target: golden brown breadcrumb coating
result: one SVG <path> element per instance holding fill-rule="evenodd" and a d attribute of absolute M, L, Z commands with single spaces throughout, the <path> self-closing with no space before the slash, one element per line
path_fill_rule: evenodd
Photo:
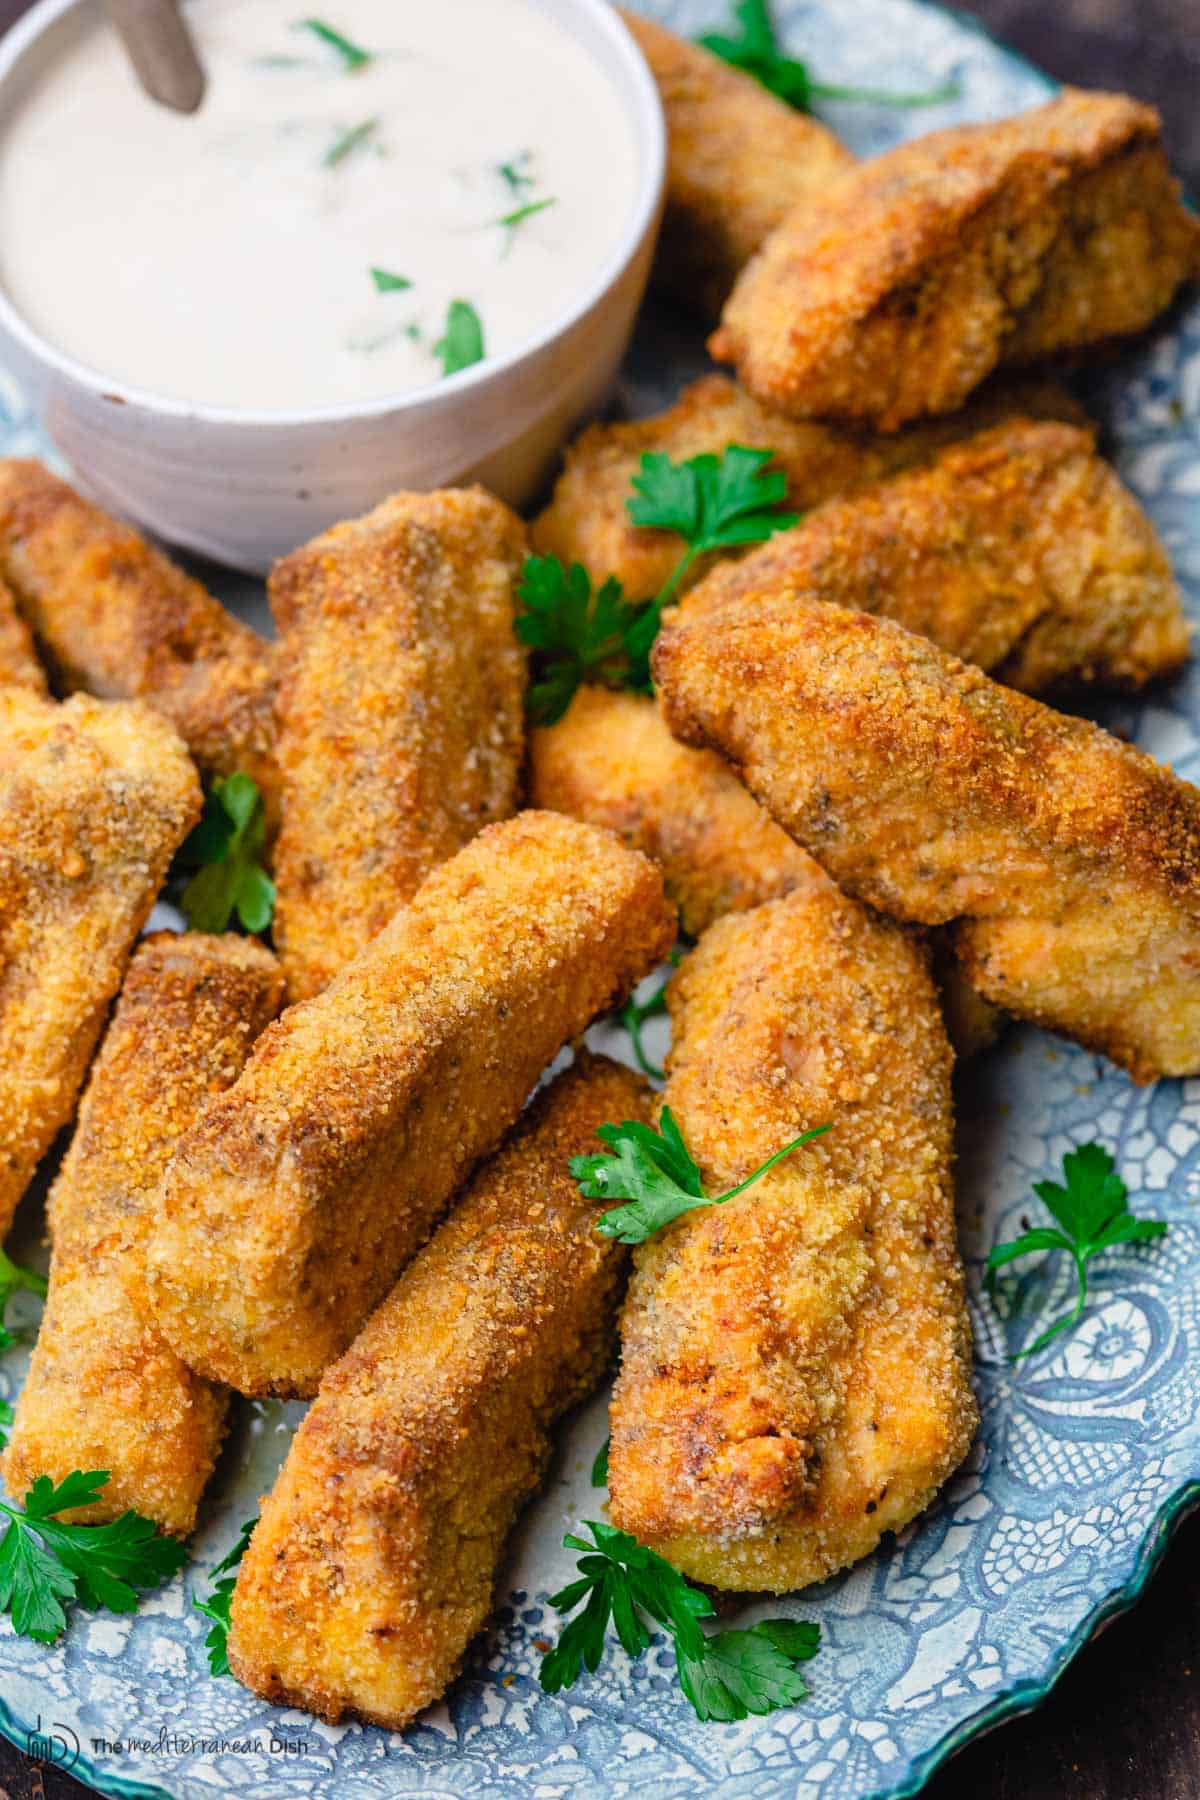
<path fill-rule="evenodd" d="M 600 1204 L 583 1199 L 568 1171 L 569 1158 L 602 1148 L 593 1134 L 604 1122 L 648 1118 L 648 1089 L 630 1070 L 589 1057 L 557 1079 L 470 1184 L 456 1207 L 340 1360 L 326 1372 L 242 1561 L 233 1601 L 229 1653 L 233 1674 L 263 1697 L 335 1720 L 346 1712 L 397 1729 L 444 1692 L 491 1608 L 498 1561 L 518 1511 L 545 1474 L 556 1418 L 592 1390 L 612 1355 L 614 1316 L 626 1253 L 593 1230 Z"/>
<path fill-rule="evenodd" d="M 0 459 L 0 566 L 37 641 L 57 688 L 109 698 L 146 700 L 171 721 L 204 774 L 226 775 L 240 768 L 258 780 L 272 812 L 276 785 L 272 755 L 274 666 L 272 648 L 134 530 L 94 506 L 38 462 Z"/>
<path fill-rule="evenodd" d="M 582 685 L 561 721 L 530 733 L 530 803 L 609 829 L 660 865 L 667 894 L 678 908 L 681 927 L 694 938 L 725 912 L 747 908 L 800 887 L 828 881 L 822 869 L 758 804 L 718 754 L 683 746 L 671 735 L 654 700 L 642 695 Z"/>
<path fill-rule="evenodd" d="M 824 190 L 836 175 L 853 165 L 855 159 L 826 126 L 774 96 L 754 78 L 645 17 L 622 8 L 623 19 L 645 55 L 660 92 L 667 130 L 666 208 L 654 272 L 655 283 L 690 308 L 715 317 L 744 264 L 794 207 Z"/>
<path fill-rule="evenodd" d="M 720 563 L 684 600 L 688 617 L 706 606 L 799 595 L 887 616 L 1013 687 L 1036 693 L 1093 683 L 1134 687 L 1179 668 L 1188 655 L 1188 635 L 1177 584 L 1153 525 L 1111 468 L 1094 453 L 1090 434 L 1068 424 L 1015 419 L 942 451 L 932 465 L 874 485 L 846 500 L 829 502 L 743 559 Z"/>
<path fill-rule="evenodd" d="M 143 942 L 134 955 L 84 1094 L 71 1144 L 49 1197 L 49 1218 L 53 1242 L 48 1298 L 2 1467 L 8 1492 L 22 1494 L 42 1474 L 57 1482 L 74 1470 L 106 1469 L 110 1476 L 97 1502 L 69 1515 L 78 1522 L 103 1522 L 133 1508 L 166 1531 L 185 1536 L 193 1529 L 198 1501 L 218 1454 L 227 1396 L 188 1370 L 134 1304 L 154 1191 L 175 1143 L 207 1100 L 235 1080 L 257 1036 L 278 1010 L 284 984 L 274 957 L 256 939 L 161 933 Z"/>
<path fill-rule="evenodd" d="M 1142 330 L 1167 306 L 1181 284 L 1200 270 L 1200 223 L 1184 209 L 1167 163 L 1157 112 L 1124 96 L 1066 88 L 1051 103 L 1011 118 L 931 133 L 860 165 L 791 213 L 741 275 L 709 346 L 715 358 L 734 363 L 744 384 L 763 404 L 793 415 L 868 422 L 886 431 L 920 415 L 952 411 L 998 363 L 1013 365 Z"/>
<path fill-rule="evenodd" d="M 969 1379 L 970 1336 L 954 1227 L 949 1049 L 922 948 L 827 885 L 719 921 L 683 965 L 667 993 L 674 1032 L 664 1096 L 712 1193 L 734 1185 L 799 1132 L 828 1121 L 833 1129 L 787 1158 L 735 1200 L 686 1215 L 639 1248 L 622 1320 L 622 1363 L 612 1405 L 609 1473 L 612 1519 L 694 1578 L 724 1589 L 789 1591 L 812 1583 L 857 1560 L 924 1509 L 967 1451 L 978 1419 Z"/>
<path fill-rule="evenodd" d="M 0 1237 L 7 1231 L 16 1205 L 57 1132 L 69 1121 L 110 1001 L 120 986 L 129 954 L 162 885 L 172 854 L 200 813 L 201 797 L 195 771 L 176 733 L 159 715 L 140 703 L 102 703 L 80 694 L 61 705 L 20 688 L 0 688 Z"/>
<path fill-rule="evenodd" d="M 14 685 L 28 688 L 39 694 L 47 692 L 45 674 L 37 658 L 31 633 L 17 610 L 15 599 L 6 583 L 0 578 L 0 687 Z"/>
<path fill-rule="evenodd" d="M 562 720 L 530 735 L 530 802 L 609 829 L 660 864 L 667 896 L 678 906 L 681 928 L 695 939 L 724 914 L 753 907 L 797 889 L 830 882 L 827 873 L 761 807 L 719 754 L 679 743 L 671 734 L 654 699 L 595 686 L 581 686 Z M 998 1014 L 967 985 L 955 959 L 939 946 L 934 964 L 953 1048 L 963 1061 L 991 1045 L 999 1030 Z"/>
<path fill-rule="evenodd" d="M 420 1245 L 469 1168 L 498 1142 L 556 1051 L 627 992 L 670 949 L 675 919 L 654 866 L 606 833 L 546 812 L 528 812 L 489 828 L 428 877 L 412 901 L 318 997 L 292 1007 L 265 1033 L 243 1074 L 184 1137 L 164 1180 L 146 1274 L 156 1315 L 169 1342 L 192 1367 L 248 1393 L 310 1394 Z"/>
<path fill-rule="evenodd" d="M 774 817 L 824 865 L 842 887 L 887 914 L 924 925 L 954 922 L 953 940 L 969 980 L 992 1002 L 1111 1056 L 1138 1080 L 1200 1072 L 1200 793 L 1131 745 L 1000 685 L 893 622 L 826 604 L 791 598 L 748 606 L 729 603 L 667 630 L 656 645 L 654 665 L 670 726 L 687 741 L 721 749 Z"/>
<path fill-rule="evenodd" d="M 565 563 L 581 562 L 596 582 L 615 575 L 631 599 L 649 599 L 663 587 L 683 553 L 683 542 L 676 534 L 632 525 L 626 508 L 643 453 L 665 454 L 677 461 L 701 454 L 720 454 L 731 444 L 770 449 L 788 479 L 787 506 L 799 512 L 930 459 L 939 449 L 1016 413 L 1084 422 L 1079 406 L 1058 383 L 1029 380 L 989 389 L 961 414 L 883 437 L 850 428 L 786 419 L 766 411 L 730 380 L 715 374 L 692 383 L 671 408 L 644 420 L 589 426 L 566 450 L 566 463 L 548 504 L 530 529 L 536 551 L 556 555 Z M 689 578 L 694 584 L 704 571 L 698 563 Z"/>
<path fill-rule="evenodd" d="M 514 811 L 523 745 L 525 655 L 514 634 L 514 590 L 525 556 L 525 529 L 514 513 L 480 488 L 393 496 L 363 518 L 336 526 L 276 565 L 268 589 L 281 640 L 278 756 L 282 788 L 282 823 L 275 853 L 276 906 L 274 932 L 293 1000 L 315 994 L 381 929 L 430 872 L 489 824 Z"/>

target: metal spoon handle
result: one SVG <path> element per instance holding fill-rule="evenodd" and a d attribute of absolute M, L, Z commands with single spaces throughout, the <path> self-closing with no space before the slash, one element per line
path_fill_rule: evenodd
<path fill-rule="evenodd" d="M 154 100 L 179 112 L 192 113 L 198 109 L 205 91 L 205 75 L 188 28 L 178 8 L 177 0 L 107 0 L 107 11 L 122 40 L 142 87 Z"/>

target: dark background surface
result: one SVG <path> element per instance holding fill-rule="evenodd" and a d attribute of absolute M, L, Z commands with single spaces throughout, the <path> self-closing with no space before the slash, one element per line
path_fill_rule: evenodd
<path fill-rule="evenodd" d="M 928 1786 L 929 1800 L 1200 1800 L 1200 1521 L 1199 1516 L 1182 1526 L 1144 1598 L 1134 1611 L 1114 1622 L 1076 1661 L 1048 1702 L 1026 1718 L 1008 1725 L 966 1749 Z M 994 33 L 1061 80 L 1128 91 L 1157 105 L 1164 115 L 1172 156 L 1192 194 L 1200 198 L 1200 0 L 958 0 L 957 10 L 975 15 Z M 30 1763 L 0 1737 L 0 1800 L 85 1800 L 88 1791 L 58 1770 Z M 0 0 L 0 31 L 24 9 L 24 0 Z"/>

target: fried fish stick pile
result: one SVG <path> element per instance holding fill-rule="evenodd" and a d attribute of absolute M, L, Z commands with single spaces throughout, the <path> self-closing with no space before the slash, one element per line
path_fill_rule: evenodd
<path fill-rule="evenodd" d="M 133 530 L 92 505 L 38 462 L 0 459 L 0 572 L 7 580 L 60 689 L 110 698 L 145 699 L 172 722 L 203 772 L 224 775 L 240 769 L 257 779 L 271 807 L 275 786 L 271 748 L 273 736 L 273 662 L 270 647 Z"/>
<path fill-rule="evenodd" d="M 649 598 L 660 590 L 678 563 L 684 545 L 675 533 L 633 526 L 626 509 L 642 454 L 665 454 L 678 461 L 702 454 L 720 455 L 730 444 L 774 450 L 774 464 L 788 475 L 787 507 L 801 511 L 928 460 L 941 448 L 1016 413 L 1082 422 L 1081 410 L 1058 383 L 1026 381 L 985 393 L 958 417 L 915 426 L 893 436 L 876 436 L 852 428 L 785 419 L 762 408 L 734 383 L 716 374 L 691 384 L 675 405 L 648 420 L 589 426 L 567 450 L 566 465 L 547 506 L 531 527 L 532 540 L 539 553 L 558 555 L 564 563 L 581 562 L 597 582 L 610 575 L 620 579 L 629 598 Z"/>
<path fill-rule="evenodd" d="M 0 687 L 14 685 L 28 688 L 41 695 L 46 692 L 45 676 L 35 652 L 31 633 L 18 612 L 14 597 L 4 581 L 0 578 Z"/>
<path fill-rule="evenodd" d="M 852 155 L 823 124 L 772 95 L 757 80 L 648 19 L 622 9 L 622 17 L 644 53 L 661 95 L 667 130 L 667 206 L 655 266 L 655 281 L 686 305 L 715 317 L 742 267 L 793 207 L 824 191 L 832 179 L 855 163 Z"/>
<path fill-rule="evenodd" d="M 525 656 L 514 635 L 514 589 L 525 555 L 524 527 L 507 507 L 479 488 L 394 496 L 364 518 L 339 525 L 277 564 L 270 581 L 271 606 L 282 638 L 278 752 L 283 818 L 275 856 L 275 932 L 293 1000 L 314 994 L 374 936 L 435 867 L 464 846 L 484 825 L 509 816 L 515 808 L 523 741 Z"/>
<path fill-rule="evenodd" d="M 397 1729 L 445 1690 L 491 1607 L 498 1560 L 518 1511 L 545 1473 L 554 1421 L 593 1388 L 609 1362 L 624 1252 L 593 1230 L 600 1205 L 584 1200 L 568 1171 L 569 1158 L 602 1148 L 593 1134 L 606 1121 L 648 1118 L 648 1089 L 632 1072 L 600 1059 L 587 1059 L 558 1078 L 491 1160 L 343 1357 L 325 1374 L 315 1403 L 300 1428 L 241 1566 L 233 1602 L 229 1653 L 233 1673 L 256 1693 L 336 1720 L 345 1712 Z"/>
<path fill-rule="evenodd" d="M 711 1193 L 731 1187 L 800 1131 L 831 1120 L 832 1130 L 774 1167 L 742 1197 L 684 1216 L 639 1248 L 622 1320 L 622 1364 L 612 1404 L 609 1476 L 613 1520 L 692 1577 L 724 1589 L 789 1591 L 819 1580 L 862 1557 L 924 1509 L 967 1451 L 977 1419 L 969 1378 L 970 1336 L 955 1238 L 951 1177 L 950 1053 L 921 948 L 829 886 L 797 893 L 717 923 L 684 964 L 668 993 L 674 1034 L 665 1096 Z"/>
<path fill-rule="evenodd" d="M 886 432 L 919 415 L 952 411 L 997 364 L 1017 365 L 1139 331 L 1165 309 L 1181 284 L 1200 270 L 1200 223 L 1184 209 L 1166 160 L 1157 113 L 1124 96 L 1067 89 L 1044 107 L 998 122 L 954 128 L 916 139 L 859 166 L 787 218 L 741 275 L 709 346 L 717 360 L 734 363 L 746 388 L 765 405 L 793 415 L 868 422 Z"/>
<path fill-rule="evenodd" d="M 1130 745 L 992 681 L 891 621 L 813 601 L 789 600 L 718 607 L 660 636 L 654 663 L 669 724 L 685 741 L 720 749 L 775 818 L 823 864 L 843 889 L 898 919 L 928 925 L 954 923 L 952 940 L 969 981 L 993 1003 L 1106 1054 L 1140 1080 L 1200 1072 L 1200 793 Z"/>
<path fill-rule="evenodd" d="M 100 1523 L 132 1508 L 171 1533 L 187 1535 L 219 1447 L 227 1398 L 184 1366 L 134 1304 L 153 1194 L 175 1143 L 209 1098 L 233 1082 L 258 1034 L 278 1010 L 283 982 L 273 955 L 251 938 L 163 934 L 143 942 L 135 954 L 84 1094 L 73 1139 L 48 1201 L 53 1247 L 47 1303 L 2 1466 L 9 1492 L 24 1493 L 39 1475 L 59 1481 L 74 1469 L 109 1471 L 101 1498 L 71 1517 Z"/>
<path fill-rule="evenodd" d="M 1161 542 L 1139 504 L 1093 449 L 1090 434 L 1067 424 L 1016 419 L 943 451 L 931 466 L 881 482 L 848 500 L 828 502 L 791 531 L 781 533 L 743 559 L 720 563 L 685 599 L 688 616 L 708 606 L 797 595 L 887 616 L 1008 684 L 1032 694 L 1093 683 L 1136 688 L 1181 666 L 1189 650 L 1179 591 Z"/>
<path fill-rule="evenodd" d="M 660 864 L 667 896 L 676 904 L 683 931 L 698 938 L 717 917 L 828 879 L 818 864 L 777 825 L 716 753 L 687 748 L 671 736 L 653 699 L 596 686 L 580 686 L 565 716 L 554 725 L 533 731 L 530 741 L 530 802 L 610 830 Z"/>
<path fill-rule="evenodd" d="M 19 688 L 0 689 L 0 1068 L 0 1237 L 8 1229 L 15 1207 L 56 1133 L 68 1123 L 109 1004 L 121 984 L 128 957 L 165 877 L 171 856 L 200 813 L 201 795 L 192 764 L 173 729 L 148 707 L 135 703 L 102 703 L 80 695 L 60 705 Z"/>
<path fill-rule="evenodd" d="M 189 1365 L 246 1393 L 310 1394 L 423 1241 L 456 1187 L 513 1123 L 536 1080 L 561 1046 L 628 992 L 671 948 L 675 921 L 654 866 L 606 833 L 546 812 L 528 812 L 489 828 L 428 878 L 412 901 L 318 997 L 293 1007 L 264 1034 L 240 1079 L 185 1134 L 164 1180 L 146 1273 L 151 1300 L 165 1337 Z"/>

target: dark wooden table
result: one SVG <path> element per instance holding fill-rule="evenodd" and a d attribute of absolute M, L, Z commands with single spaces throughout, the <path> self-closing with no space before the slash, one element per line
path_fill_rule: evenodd
<path fill-rule="evenodd" d="M 1200 1521 L 1199 1516 L 1181 1526 L 1159 1572 L 1137 1609 L 1117 1621 L 1080 1655 L 1046 1705 L 964 1750 L 926 1789 L 928 1800 L 1200 1800 Z M 1200 196 L 1200 0 L 955 0 L 959 10 L 976 15 L 994 32 L 1061 80 L 1122 89 L 1154 103 L 1163 111 L 1173 157 L 1193 195 Z M 31 1763 L 0 1737 L 0 1800 L 86 1800 L 89 1790 L 54 1768 Z M 0 0 L 0 31 L 24 9 L 25 0 Z"/>

